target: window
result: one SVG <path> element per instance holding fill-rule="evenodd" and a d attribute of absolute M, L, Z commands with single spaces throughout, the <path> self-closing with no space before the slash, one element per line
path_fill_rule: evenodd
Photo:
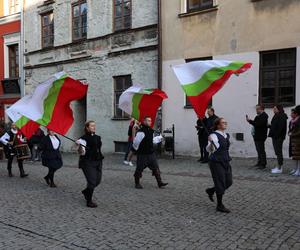
<path fill-rule="evenodd" d="M 187 12 L 199 11 L 200 10 L 208 9 L 213 7 L 214 1 L 212 0 L 187 0 Z"/>
<path fill-rule="evenodd" d="M 12 45 L 8 46 L 9 62 L 9 78 L 19 78 L 19 51 L 18 44 L 14 44 L 16 45 Z"/>
<path fill-rule="evenodd" d="M 287 49 L 283 50 L 279 50 L 262 52 L 260 54 L 260 90 L 259 97 L 260 103 L 264 104 L 267 107 L 271 107 L 277 104 L 280 104 L 286 106 L 291 106 L 295 105 L 295 94 L 296 72 L 296 49 Z"/>
<path fill-rule="evenodd" d="M 41 31 L 42 37 L 42 47 L 45 48 L 53 46 L 54 40 L 54 27 L 53 12 L 49 12 L 49 13 L 44 14 L 41 16 L 42 20 L 42 33 Z"/>
<path fill-rule="evenodd" d="M 72 31 L 73 41 L 84 39 L 87 37 L 87 5 L 86 1 L 80 0 L 79 1 L 72 5 Z"/>
<path fill-rule="evenodd" d="M 186 63 L 194 61 L 202 61 L 211 60 L 214 58 L 210 57 L 202 57 L 200 58 L 196 58 L 188 59 L 184 60 L 186 61 Z M 190 109 L 188 108 L 192 108 L 192 106 L 187 96 L 185 94 L 185 108 Z M 208 106 L 209 107 L 213 106 L 212 105 L 212 100 L 211 100 Z"/>
<path fill-rule="evenodd" d="M 129 115 L 124 112 L 120 109 L 119 108 L 119 99 L 122 93 L 127 89 L 132 86 L 131 77 L 131 75 L 126 75 L 124 76 L 115 76 L 114 79 L 114 118 L 129 118 Z"/>
<path fill-rule="evenodd" d="M 131 0 L 113 0 L 114 2 L 114 30 L 116 31 L 126 29 L 130 29 L 131 27 Z"/>
<path fill-rule="evenodd" d="M 9 14 L 14 14 L 19 12 L 20 10 L 20 0 L 9 0 L 8 2 L 9 6 L 8 4 L 9 8 Z"/>

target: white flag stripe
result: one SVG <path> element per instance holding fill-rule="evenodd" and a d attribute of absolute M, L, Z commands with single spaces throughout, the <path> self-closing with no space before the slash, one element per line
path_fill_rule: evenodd
<path fill-rule="evenodd" d="M 64 72 L 59 72 L 44 82 L 39 84 L 36 88 L 32 95 L 27 95 L 22 98 L 13 105 L 8 109 L 6 111 L 7 115 L 13 120 L 19 113 L 20 117 L 18 119 L 22 116 L 24 116 L 34 121 L 36 121 L 42 118 L 44 113 L 44 101 L 47 96 L 48 96 L 49 90 L 51 88 L 54 81 L 67 74 Z"/>
<path fill-rule="evenodd" d="M 228 66 L 233 61 L 221 60 L 209 60 L 205 61 L 195 61 L 184 64 L 173 66 L 173 69 L 181 85 L 186 85 L 194 83 L 200 79 L 203 75 L 204 73 L 213 68 L 220 67 Z"/>

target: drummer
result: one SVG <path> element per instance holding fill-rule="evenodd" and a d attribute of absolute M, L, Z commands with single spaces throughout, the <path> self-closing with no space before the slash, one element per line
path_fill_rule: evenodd
<path fill-rule="evenodd" d="M 18 145 L 24 144 L 26 143 L 26 139 L 22 134 L 20 130 L 17 127 L 15 123 L 11 123 L 11 129 L 8 131 L 0 138 L 0 142 L 4 144 L 4 152 L 7 159 L 8 160 L 7 165 L 8 175 L 9 177 L 13 177 L 12 170 L 12 165 L 14 157 L 16 154 L 15 148 L 14 147 Z M 23 178 L 28 176 L 29 175 L 25 173 L 23 166 L 23 159 L 17 159 L 20 173 L 20 177 Z"/>

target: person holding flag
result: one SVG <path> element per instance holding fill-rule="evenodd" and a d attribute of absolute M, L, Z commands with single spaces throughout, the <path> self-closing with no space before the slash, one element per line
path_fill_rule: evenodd
<path fill-rule="evenodd" d="M 135 184 L 135 188 L 140 189 L 144 189 L 140 183 L 140 179 L 142 178 L 142 174 L 145 168 L 149 167 L 148 168 L 152 170 L 152 175 L 155 176 L 159 188 L 162 188 L 168 185 L 168 183 L 164 183 L 161 178 L 159 167 L 154 150 L 153 143 L 158 143 L 162 141 L 162 136 L 158 136 L 154 137 L 154 130 L 150 127 L 152 127 L 152 120 L 150 117 L 146 116 L 140 130 L 137 133 L 135 138 L 133 142 L 133 147 L 137 152 L 137 164 L 136 169 L 134 174 Z"/>
<path fill-rule="evenodd" d="M 102 144 L 101 137 L 96 134 L 96 123 L 93 121 L 88 121 L 85 125 L 85 133 L 81 138 L 75 142 L 79 147 L 78 151 L 80 155 L 79 164 L 79 168 L 82 170 L 87 182 L 87 186 L 82 192 L 86 200 L 87 207 L 94 208 L 98 205 L 93 201 L 92 196 L 93 198 L 94 189 L 100 184 L 102 176 L 102 162 L 104 158 L 101 151 Z"/>
<path fill-rule="evenodd" d="M 13 177 L 12 170 L 12 166 L 13 160 L 16 154 L 15 148 L 14 147 L 18 145 L 24 144 L 26 141 L 26 139 L 21 132 L 17 127 L 15 123 L 11 123 L 11 129 L 4 134 L 0 139 L 1 143 L 5 144 L 4 145 L 4 149 L 5 155 L 8 161 L 7 162 L 7 168 L 9 177 Z M 18 165 L 20 173 L 20 177 L 23 178 L 28 176 L 29 175 L 25 173 L 23 166 L 23 159 L 18 159 Z"/>
<path fill-rule="evenodd" d="M 208 139 L 209 141 L 208 145 L 206 149 L 210 153 L 209 162 L 210 169 L 214 184 L 214 187 L 206 189 L 206 193 L 208 194 L 210 200 L 214 201 L 213 197 L 216 192 L 217 198 L 217 205 L 216 210 L 220 212 L 226 213 L 230 213 L 230 210 L 225 207 L 223 203 L 223 196 L 226 190 L 232 185 L 232 169 L 230 164 L 231 158 L 229 154 L 230 140 L 230 136 L 225 131 L 227 128 L 227 123 L 224 118 L 219 118 L 215 121 L 214 128 L 214 132 L 210 134 Z"/>

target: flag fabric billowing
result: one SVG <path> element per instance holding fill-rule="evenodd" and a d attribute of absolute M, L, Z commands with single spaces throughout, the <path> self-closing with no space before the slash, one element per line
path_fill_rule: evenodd
<path fill-rule="evenodd" d="M 123 92 L 119 99 L 119 108 L 128 114 L 135 119 L 141 121 L 147 116 L 151 117 L 153 122 L 152 124 L 153 126 L 156 118 L 157 111 L 161 104 L 164 99 L 168 98 L 166 94 L 162 91 L 158 89 L 145 89 L 140 85 L 136 84 Z"/>
<path fill-rule="evenodd" d="M 203 118 L 205 115 L 206 108 L 214 94 L 215 94 L 221 89 L 232 74 L 239 74 L 244 72 L 249 69 L 253 65 L 250 63 L 246 63 L 238 61 L 216 60 L 210 60 L 206 61 L 195 61 L 180 65 L 173 66 L 173 69 L 178 79 L 181 84 L 183 89 L 191 103 L 195 111 L 199 117 Z"/>
<path fill-rule="evenodd" d="M 13 105 L 6 111 L 7 115 L 11 118 L 22 131 L 27 131 L 27 135 L 30 139 L 29 133 L 30 134 L 35 126 L 34 123 L 44 126 L 53 131 L 63 135 L 66 134 L 69 129 L 72 125 L 74 120 L 73 116 L 73 112 L 70 106 L 71 101 L 82 99 L 87 93 L 88 85 L 83 83 L 68 76 L 63 72 L 59 72 L 46 81 L 37 86 L 33 94 L 24 97 Z"/>

